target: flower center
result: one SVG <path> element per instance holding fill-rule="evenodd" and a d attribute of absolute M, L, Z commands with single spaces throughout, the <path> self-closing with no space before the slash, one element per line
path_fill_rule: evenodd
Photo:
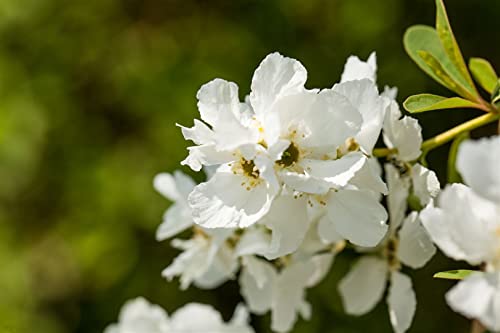
<path fill-rule="evenodd" d="M 294 164 L 299 160 L 300 152 L 296 145 L 292 142 L 289 146 L 283 153 L 280 160 L 279 159 L 276 163 L 285 168 L 288 167 L 292 166 Z"/>
<path fill-rule="evenodd" d="M 250 178 L 258 179 L 260 175 L 260 173 L 255 164 L 252 160 L 250 161 L 247 160 L 243 158 L 241 158 L 240 163 L 243 173 L 244 174 Z"/>
<path fill-rule="evenodd" d="M 389 239 L 384 249 L 384 250 L 383 254 L 387 261 L 389 265 L 392 269 L 399 269 L 400 265 L 399 261 L 397 257 L 397 252 L 399 243 L 398 239 L 394 238 L 390 238 L 392 239 Z"/>

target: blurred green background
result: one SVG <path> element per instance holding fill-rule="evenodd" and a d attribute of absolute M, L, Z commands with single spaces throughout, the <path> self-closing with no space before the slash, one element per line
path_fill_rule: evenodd
<path fill-rule="evenodd" d="M 411 94 L 427 91 L 442 94 L 449 94 L 420 72 L 404 53 L 401 41 L 404 30 L 415 23 L 434 24 L 434 5 L 432 0 L 283 0 L 279 1 L 111 0 L 66 1 L 60 0 L 0 0 L 0 332 L 77 333 L 101 332 L 106 325 L 117 318 L 120 306 L 128 298 L 143 295 L 170 311 L 190 301 L 211 303 L 228 318 L 240 298 L 237 284 L 233 282 L 213 291 L 201 291 L 194 288 L 180 293 L 177 281 L 168 284 L 159 274 L 177 253 L 166 243 L 156 243 L 154 233 L 169 203 L 152 190 L 152 178 L 157 172 L 176 170 L 186 154 L 186 145 L 175 123 L 190 125 L 197 114 L 195 94 L 200 85 L 217 76 L 239 83 L 242 97 L 248 92 L 253 71 L 266 54 L 276 51 L 301 60 L 309 72 L 308 87 L 329 87 L 339 79 L 346 57 L 353 53 L 365 59 L 373 49 L 377 51 L 379 62 L 379 85 L 399 86 L 399 101 Z M 347 253 L 338 260 L 328 278 L 318 287 L 309 291 L 308 298 L 313 303 L 313 320 L 299 322 L 293 332 L 391 332 L 385 301 L 371 314 L 358 318 L 344 316 L 336 289 L 336 281 L 347 272 L 352 254 Z M 448 9 L 455 32 L 466 56 L 485 56 L 500 70 L 500 46 L 498 42 L 499 0 L 449 0 Z M 413 274 L 419 305 L 411 332 L 466 332 L 469 324 L 446 307 L 442 295 L 453 283 L 431 280 L 432 272 L 466 266 L 437 256 L 428 267 Z M 476 115 L 475 111 L 441 111 L 420 116 L 427 137 Z M 430 165 L 445 179 L 446 146 L 430 154 Z M 252 318 L 258 332 L 268 332 L 269 316 Z"/>

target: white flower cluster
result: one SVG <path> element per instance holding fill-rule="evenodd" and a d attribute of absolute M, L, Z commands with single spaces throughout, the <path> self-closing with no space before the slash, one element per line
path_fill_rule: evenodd
<path fill-rule="evenodd" d="M 253 329 L 248 325 L 249 318 L 247 310 L 241 306 L 237 307 L 232 319 L 229 323 L 225 323 L 219 313 L 210 306 L 196 303 L 190 303 L 179 309 L 169 317 L 163 308 L 156 305 L 151 304 L 143 298 L 139 298 L 129 301 L 124 305 L 120 313 L 118 323 L 110 325 L 103 333 L 254 333 Z"/>
<path fill-rule="evenodd" d="M 447 186 L 439 197 L 436 204 L 431 204 L 422 211 L 421 218 L 432 239 L 446 255 L 456 260 L 464 260 L 475 266 L 483 264 L 485 272 L 478 272 L 471 274 L 449 291 L 446 296 L 447 303 L 456 311 L 470 318 L 477 319 L 492 331 L 500 331 L 500 137 L 464 142 L 459 149 L 457 159 L 457 168 L 468 186 L 461 184 L 452 184 Z"/>
<path fill-rule="evenodd" d="M 197 185 L 182 172 L 157 175 L 154 188 L 174 203 L 167 211 L 157 233 L 157 240 L 168 239 L 188 229 L 192 231 L 189 239 L 173 239 L 172 245 L 183 252 L 161 273 L 169 280 L 179 276 L 183 290 L 192 284 L 201 288 L 213 288 L 230 279 L 239 279 L 242 296 L 251 312 L 262 315 L 270 310 L 272 331 L 289 332 L 299 316 L 308 319 L 311 314 L 311 306 L 306 300 L 306 290 L 318 284 L 330 270 L 335 255 L 348 244 L 363 255 L 338 287 L 347 312 L 357 315 L 370 311 L 383 295 L 386 285 L 390 281 L 388 300 L 391 322 L 396 332 L 404 332 L 410 325 L 414 314 L 416 302 L 410 278 L 400 272 L 401 263 L 415 269 L 421 267 L 433 256 L 435 250 L 416 212 L 408 214 L 408 202 L 423 208 L 439 191 L 439 184 L 433 172 L 414 162 L 421 154 L 421 129 L 416 120 L 402 115 L 395 100 L 396 90 L 387 88 L 380 94 L 376 84 L 376 61 L 374 53 L 365 62 L 354 56 L 348 59 L 340 82 L 328 89 L 305 89 L 307 73 L 302 63 L 274 52 L 265 58 L 254 73 L 250 94 L 242 103 L 235 83 L 216 79 L 202 86 L 197 95 L 201 121 L 195 120 L 192 128 L 181 127 L 185 138 L 194 142 L 183 164 L 196 171 L 208 170 L 207 181 Z M 383 168 L 371 154 L 382 131 L 385 145 L 393 152 Z M 389 214 L 380 202 L 386 193 Z M 384 169 L 387 185 L 381 177 Z"/>

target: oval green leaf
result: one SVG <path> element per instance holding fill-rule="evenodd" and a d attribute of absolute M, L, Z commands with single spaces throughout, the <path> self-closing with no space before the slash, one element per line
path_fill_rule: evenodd
<path fill-rule="evenodd" d="M 466 65 L 463 57 L 452 30 L 449 21 L 443 1 L 444 0 L 436 0 L 436 29 L 445 51 L 449 58 L 456 68 L 463 80 L 464 85 L 473 95 L 477 97 L 479 96 Z"/>
<path fill-rule="evenodd" d="M 405 50 L 413 61 L 425 72 L 435 80 L 442 85 L 460 95 L 466 98 L 472 99 L 476 99 L 474 89 L 467 88 L 468 84 L 446 53 L 443 47 L 437 32 L 433 27 L 422 25 L 411 26 L 406 32 L 403 39 Z"/>
<path fill-rule="evenodd" d="M 481 58 L 471 58 L 469 62 L 469 67 L 475 80 L 489 93 L 491 94 L 495 88 L 498 78 L 496 73 L 494 69 L 490 63 L 486 60 Z"/>
<path fill-rule="evenodd" d="M 434 278 L 446 279 L 455 280 L 461 280 L 465 278 L 471 274 L 479 271 L 463 269 L 459 269 L 461 270 L 453 270 L 449 271 L 439 272 L 433 275 Z"/>
<path fill-rule="evenodd" d="M 408 97 L 404 102 L 403 105 L 406 110 L 411 113 L 417 113 L 435 110 L 447 109 L 462 108 L 477 108 L 481 106 L 471 101 L 456 97 L 449 98 L 445 97 L 431 94 L 419 94 Z"/>

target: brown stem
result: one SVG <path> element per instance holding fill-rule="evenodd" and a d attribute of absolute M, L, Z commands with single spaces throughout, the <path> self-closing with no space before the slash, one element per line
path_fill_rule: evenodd
<path fill-rule="evenodd" d="M 486 328 L 476 319 L 472 321 L 471 328 L 471 333 L 482 333 L 486 332 Z"/>

